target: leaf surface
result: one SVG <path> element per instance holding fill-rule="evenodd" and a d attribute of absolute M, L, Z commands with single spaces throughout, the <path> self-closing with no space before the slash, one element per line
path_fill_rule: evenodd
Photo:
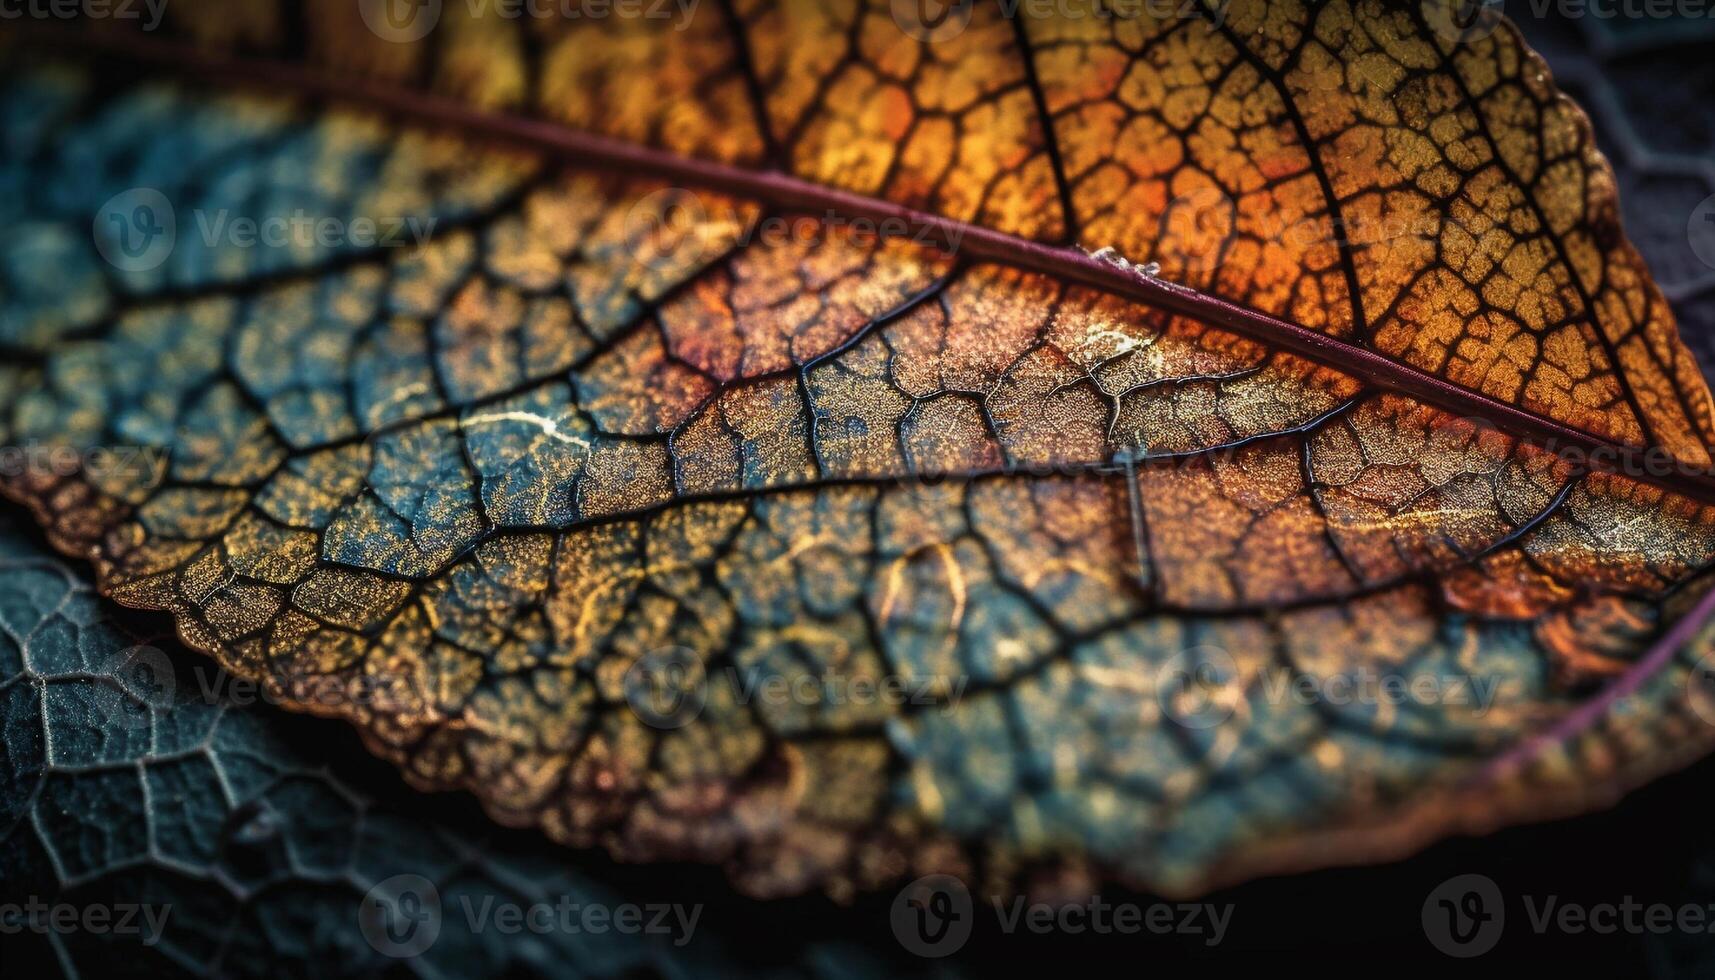
<path fill-rule="evenodd" d="M 569 961 L 591 976 L 679 975 L 714 976 L 829 976 L 860 968 L 910 974 L 911 966 L 834 939 L 772 934 L 761 944 L 714 909 L 699 907 L 688 936 L 689 901 L 671 928 L 640 936 L 605 930 L 497 930 L 492 915 L 501 906 L 643 906 L 650 917 L 663 897 L 575 859 L 571 852 L 545 853 L 538 840 L 494 832 L 480 817 L 422 800 L 402 801 L 385 787 L 396 779 L 336 754 L 343 750 L 320 726 L 256 703 L 258 692 L 100 601 L 87 581 L 6 519 L 0 524 L 0 729 L 6 733 L 7 762 L 0 788 L 0 902 L 22 909 L 38 905 L 112 908 L 124 924 L 109 930 L 15 930 L 5 937 L 7 968 L 45 976 L 265 977 L 287 975 L 364 977 L 403 967 L 366 939 L 359 909 L 402 874 L 430 883 L 441 914 L 413 943 L 412 975 L 549 975 Z"/>
<path fill-rule="evenodd" d="M 271 5 L 172 10 L 205 67 L 246 65 L 305 94 L 209 96 L 190 86 L 102 82 L 77 67 L 22 68 L 8 91 L 8 184 L 50 181 L 56 195 L 10 198 L 17 256 L 59 255 L 51 280 L 10 300 L 6 339 L 23 355 L 0 388 L 13 445 L 172 447 L 166 468 L 23 474 L 6 489 L 34 506 L 60 547 L 95 556 L 104 589 L 125 604 L 171 610 L 186 641 L 303 702 L 337 681 L 337 712 L 422 786 L 471 788 L 497 818 L 629 858 L 718 861 L 753 893 L 867 889 L 929 870 L 969 875 L 994 888 L 1088 889 L 1105 877 L 1176 893 L 1275 868 L 1390 855 L 1441 833 L 1586 807 L 1707 749 L 1675 620 L 1708 614 L 1698 574 L 1711 559 L 1709 394 L 1661 296 L 1619 228 L 1612 178 L 1585 123 L 1510 28 L 1458 41 L 1415 4 L 1235 5 L 1220 19 L 1006 18 L 982 4 L 952 36 L 913 37 L 890 10 L 790 3 L 700 9 L 683 30 L 621 19 L 565 25 L 445 14 L 430 44 L 382 41 L 330 6 L 291 28 Z M 265 249 L 185 233 L 161 267 L 114 276 L 80 235 L 110 194 L 158 187 L 189 224 L 226 212 L 435 218 L 422 246 Z M 687 676 L 701 710 L 662 723 L 637 684 Z M 1665 472 L 1591 472 L 1589 449 L 1653 455 Z M 1368 676 L 1434 696 L 1340 696 Z M 856 220 L 892 216 L 916 234 L 878 239 Z M 852 685 L 893 681 L 911 696 L 858 697 Z M 1106 247 L 1155 276 L 1090 257 Z"/>

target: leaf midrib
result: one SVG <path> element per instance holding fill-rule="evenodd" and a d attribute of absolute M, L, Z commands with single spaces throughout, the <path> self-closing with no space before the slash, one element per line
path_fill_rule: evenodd
<path fill-rule="evenodd" d="M 376 110 L 423 125 L 485 136 L 566 160 L 570 166 L 597 167 L 676 180 L 764 202 L 782 210 L 903 221 L 912 228 L 959 244 L 963 256 L 1055 275 L 1252 338 L 1354 376 L 1375 387 L 1396 392 L 1457 414 L 1485 419 L 1499 429 L 1536 445 L 1608 454 L 1616 463 L 1594 467 L 1715 505 L 1715 473 L 1679 466 L 1665 475 L 1634 464 L 1645 450 L 1588 433 L 1464 388 L 1374 352 L 1272 316 L 1165 280 L 1139 278 L 1071 247 L 1046 245 L 861 195 L 817 185 L 775 170 L 755 170 L 688 158 L 568 129 L 552 122 L 475 110 L 457 101 L 358 78 L 335 77 L 284 61 L 221 58 L 176 42 L 61 33 L 50 41 L 84 53 L 99 52 L 168 73 L 218 79 L 267 92 L 279 89 Z M 1715 613 L 1715 589 L 1658 636 L 1643 657 L 1562 722 L 1521 739 L 1476 772 L 1466 789 L 1489 787 L 1516 774 L 1554 745 L 1565 743 L 1598 723 L 1614 703 L 1657 674 Z"/>
<path fill-rule="evenodd" d="M 1715 505 L 1715 475 L 1677 462 L 1665 474 L 1644 460 L 1647 448 L 1620 443 L 1497 400 L 1368 349 L 1257 310 L 1167 280 L 1135 274 L 1093 257 L 1074 246 L 1050 245 L 865 195 L 817 184 L 775 169 L 758 169 L 688 157 L 569 128 L 550 121 L 477 109 L 458 101 L 375 80 L 334 74 L 277 59 L 222 57 L 181 42 L 126 36 L 99 37 L 76 31 L 43 30 L 45 46 L 116 57 L 163 72 L 353 104 L 428 127 L 478 135 L 559 158 L 570 165 L 666 179 L 764 203 L 780 211 L 859 218 L 910 229 L 910 234 L 943 244 L 966 265 L 975 259 L 1053 275 L 1238 334 L 1353 376 L 1374 387 L 1401 394 L 1464 417 L 1481 420 L 1510 435 L 1551 451 L 1570 450 L 1590 463 L 1588 470 L 1614 473 Z"/>

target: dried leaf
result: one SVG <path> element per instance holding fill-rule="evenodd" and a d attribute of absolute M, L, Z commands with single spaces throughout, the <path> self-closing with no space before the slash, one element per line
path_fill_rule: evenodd
<path fill-rule="evenodd" d="M 430 40 L 402 44 L 362 30 L 347 4 L 321 4 L 292 28 L 272 5 L 174 5 L 169 27 L 194 43 L 99 40 L 133 60 L 264 80 L 279 93 L 212 96 L 195 85 L 113 84 L 76 67 L 20 68 L 6 91 L 8 183 L 57 191 L 7 197 L 12 253 L 56 258 L 8 307 L 6 337 L 26 362 L 0 376 L 10 444 L 73 448 L 77 473 L 33 466 L 6 482 L 68 551 L 94 555 L 105 591 L 127 605 L 171 610 L 186 641 L 312 709 L 346 716 L 423 787 L 469 787 L 497 818 L 630 858 L 721 862 L 748 892 L 845 894 L 936 870 L 999 888 L 1079 892 L 1106 877 L 1176 894 L 1272 869 L 1390 856 L 1438 835 L 1587 807 L 1708 749 L 1684 637 L 1710 613 L 1698 574 L 1713 558 L 1710 395 L 1617 217 L 1612 176 L 1578 113 L 1509 26 L 1481 36 L 1438 28 L 1433 3 L 1238 4 L 1200 18 L 1003 17 L 985 4 L 927 34 L 874 6 L 739 3 L 699 8 L 680 30 L 646 20 L 520 21 L 446 8 Z M 285 212 L 341 219 L 407 217 L 432 230 L 420 246 L 243 247 L 207 230 L 217 216 Z M 151 187 L 177 212 L 177 243 L 161 265 L 110 272 L 80 235 L 114 192 Z M 171 448 L 165 467 L 94 465 L 88 448 Z M 128 197 L 102 243 L 161 228 Z"/>

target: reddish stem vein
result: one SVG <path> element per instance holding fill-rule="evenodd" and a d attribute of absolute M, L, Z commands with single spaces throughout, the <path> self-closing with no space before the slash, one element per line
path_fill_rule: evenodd
<path fill-rule="evenodd" d="M 1525 738 L 1483 766 L 1474 780 L 1477 785 L 1498 783 L 1513 775 L 1544 752 L 1595 726 L 1618 701 L 1637 692 L 1647 680 L 1663 669 L 1715 614 L 1715 588 L 1711 588 L 1688 613 L 1682 616 L 1652 644 L 1647 652 L 1598 693 L 1580 704 L 1552 725 Z"/>
<path fill-rule="evenodd" d="M 126 36 L 96 37 L 85 33 L 46 32 L 46 43 L 118 57 L 163 71 L 353 103 L 420 124 L 477 134 L 561 158 L 572 164 L 651 176 L 763 202 L 783 211 L 866 219 L 946 244 L 963 256 L 1051 274 L 1237 333 L 1347 373 L 1378 388 L 1403 394 L 1461 416 L 1484 420 L 1500 430 L 1555 451 L 1568 451 L 1589 469 L 1622 474 L 1715 505 L 1715 474 L 1647 458 L 1644 450 L 1593 435 L 1467 389 L 1348 342 L 1180 284 L 1127 271 L 1072 247 L 1052 246 L 870 197 L 821 185 L 777 171 L 752 169 L 686 157 L 571 129 L 552 122 L 480 110 L 454 100 L 364 78 L 327 75 L 315 69 L 276 60 L 222 57 L 183 43 Z"/>

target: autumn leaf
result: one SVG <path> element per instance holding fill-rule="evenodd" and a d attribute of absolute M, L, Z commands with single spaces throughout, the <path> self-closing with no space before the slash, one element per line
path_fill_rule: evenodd
<path fill-rule="evenodd" d="M 1692 636 L 1715 607 L 1701 573 L 1715 556 L 1710 395 L 1618 218 L 1613 179 L 1583 119 L 1507 24 L 1449 25 L 1433 3 L 1234 4 L 1185 16 L 1013 16 L 981 3 L 926 25 L 899 7 L 740 3 L 700 6 L 685 21 L 520 19 L 449 3 L 426 34 L 362 21 L 375 5 L 174 4 L 161 34 L 53 33 L 12 53 L 6 181 L 54 192 L 8 195 L 6 342 L 18 356 L 0 377 L 8 444 L 30 448 L 5 484 L 122 604 L 171 612 L 185 641 L 306 709 L 348 718 L 419 786 L 470 789 L 497 819 L 625 858 L 714 861 L 753 894 L 850 893 L 937 871 L 992 889 L 1077 893 L 1110 879 L 1177 895 L 1270 870 L 1389 857 L 1441 835 L 1589 808 L 1710 748 Z M 159 77 L 115 80 L 113 58 Z"/>

